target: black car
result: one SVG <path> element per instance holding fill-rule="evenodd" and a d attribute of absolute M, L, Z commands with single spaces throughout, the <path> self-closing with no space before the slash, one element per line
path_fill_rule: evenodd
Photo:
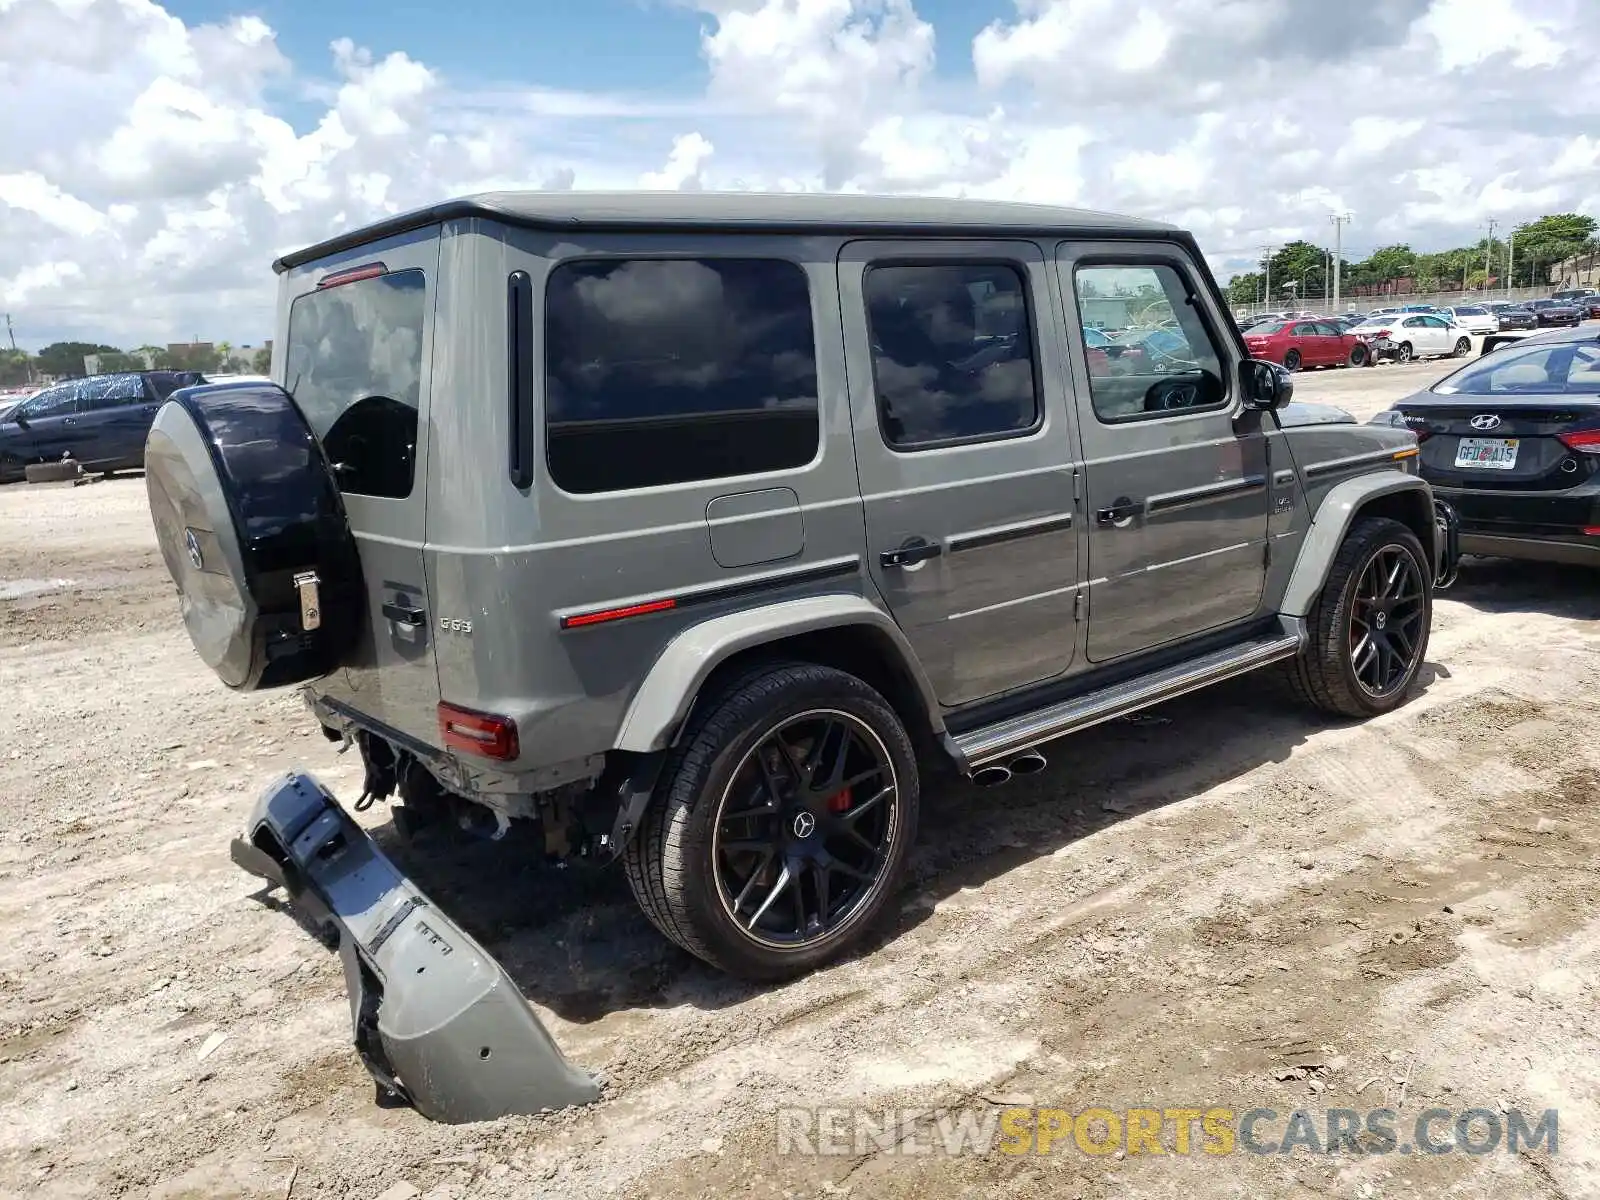
<path fill-rule="evenodd" d="M 1409 428 L 1418 435 L 1420 473 L 1460 516 L 1462 553 L 1600 566 L 1600 338 L 1591 330 L 1533 335 L 1478 359 L 1374 417 L 1374 422 Z"/>
<path fill-rule="evenodd" d="M 151 371 L 108 374 L 60 382 L 39 392 L 0 415 L 0 484 L 24 479 L 27 464 L 73 458 L 91 472 L 143 467 L 145 440 L 159 405 L 175 390 L 202 381 L 196 372 Z"/>
<path fill-rule="evenodd" d="M 1495 310 L 1499 330 L 1514 330 L 1533 329 L 1537 327 L 1537 320 L 1533 311 L 1523 307 L 1511 306 Z"/>
<path fill-rule="evenodd" d="M 1525 307 L 1533 313 L 1537 325 L 1541 327 L 1555 327 L 1576 326 L 1582 319 L 1577 308 L 1569 304 L 1551 299 L 1541 299 L 1527 302 Z"/>

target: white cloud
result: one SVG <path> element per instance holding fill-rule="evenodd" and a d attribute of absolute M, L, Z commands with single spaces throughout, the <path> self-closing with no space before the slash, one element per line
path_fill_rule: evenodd
<path fill-rule="evenodd" d="M 1600 209 L 1600 100 L 1577 83 L 1600 36 L 1600 7 L 1591 0 L 1388 0 L 1351 18 L 1345 6 L 1280 0 L 994 0 L 975 39 L 939 27 L 910 0 L 669 0 L 700 19 L 702 86 L 658 94 L 560 89 L 546 80 L 450 79 L 423 43 L 378 55 L 328 28 L 326 53 L 290 63 L 271 28 L 256 15 L 188 25 L 153 0 L 0 0 L 0 301 L 32 344 L 69 337 L 135 344 L 199 335 L 253 343 L 271 334 L 274 255 L 400 209 L 479 189 L 601 187 L 898 190 L 1067 204 L 1160 217 L 1194 229 L 1221 275 L 1252 260 L 1263 242 L 1330 237 L 1329 212 L 1354 211 L 1344 242 L 1354 256 L 1396 239 L 1427 249 L 1474 239 L 1489 216 L 1506 225 L 1550 211 Z"/>

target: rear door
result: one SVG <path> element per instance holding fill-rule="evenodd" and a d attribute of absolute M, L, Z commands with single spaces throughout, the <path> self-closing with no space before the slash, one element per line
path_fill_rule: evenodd
<path fill-rule="evenodd" d="M 78 418 L 82 450 L 80 456 L 84 462 L 108 468 L 142 466 L 144 441 L 158 406 L 154 396 L 148 392 L 145 378 L 139 374 L 128 373 L 86 380 L 81 395 Z"/>
<path fill-rule="evenodd" d="M 1034 243 L 1007 241 L 852 242 L 839 255 L 839 276 L 856 452 L 866 517 L 868 563 L 878 588 L 914 647 L 943 705 L 960 705 L 1060 675 L 1074 658 L 1079 532 L 1075 498 L 1079 469 L 1067 407 L 1061 341 L 1043 253 Z"/>
<path fill-rule="evenodd" d="M 439 261 L 437 227 L 382 242 L 292 272 L 283 286 L 278 329 L 285 331 L 280 378 L 317 435 L 335 475 L 358 548 L 367 594 L 369 622 L 344 668 L 318 685 L 325 696 L 416 740 L 436 745 L 439 692 L 434 653 L 434 623 L 424 576 L 425 493 L 434 315 L 434 287 Z"/>

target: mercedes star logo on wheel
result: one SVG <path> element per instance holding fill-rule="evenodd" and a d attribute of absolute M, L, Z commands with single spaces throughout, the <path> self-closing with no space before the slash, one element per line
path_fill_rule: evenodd
<path fill-rule="evenodd" d="M 1501 423 L 1501 418 L 1494 414 L 1480 414 L 1471 418 L 1469 424 L 1475 430 L 1486 431 L 1498 428 Z"/>
<path fill-rule="evenodd" d="M 814 831 L 816 824 L 816 819 L 811 813 L 802 811 L 793 819 L 793 832 L 797 838 L 803 839 L 809 836 Z"/>

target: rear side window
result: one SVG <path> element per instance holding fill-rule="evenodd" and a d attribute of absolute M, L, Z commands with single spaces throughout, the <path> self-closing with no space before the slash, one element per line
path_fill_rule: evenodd
<path fill-rule="evenodd" d="M 1025 278 L 1010 264 L 942 263 L 938 264 L 872 266 L 864 283 L 881 429 L 886 442 L 895 449 L 912 450 L 959 442 L 1017 436 L 1038 427 L 1040 415 Z"/>
<path fill-rule="evenodd" d="M 413 487 L 425 313 L 425 278 L 420 270 L 405 270 L 345 283 L 298 297 L 291 308 L 286 356 L 288 389 L 321 443 L 342 492 L 392 498 L 408 497 Z"/>
<path fill-rule="evenodd" d="M 142 402 L 146 399 L 142 377 L 137 374 L 92 377 L 83 381 L 80 387 L 80 411 L 94 411 L 111 409 Z"/>
<path fill-rule="evenodd" d="M 568 262 L 553 269 L 546 289 L 546 456 L 553 483 L 569 493 L 583 494 L 654 487 L 799 468 L 814 460 L 820 444 L 817 371 L 809 290 L 803 270 L 792 262 L 763 259 L 609 259 Z"/>

